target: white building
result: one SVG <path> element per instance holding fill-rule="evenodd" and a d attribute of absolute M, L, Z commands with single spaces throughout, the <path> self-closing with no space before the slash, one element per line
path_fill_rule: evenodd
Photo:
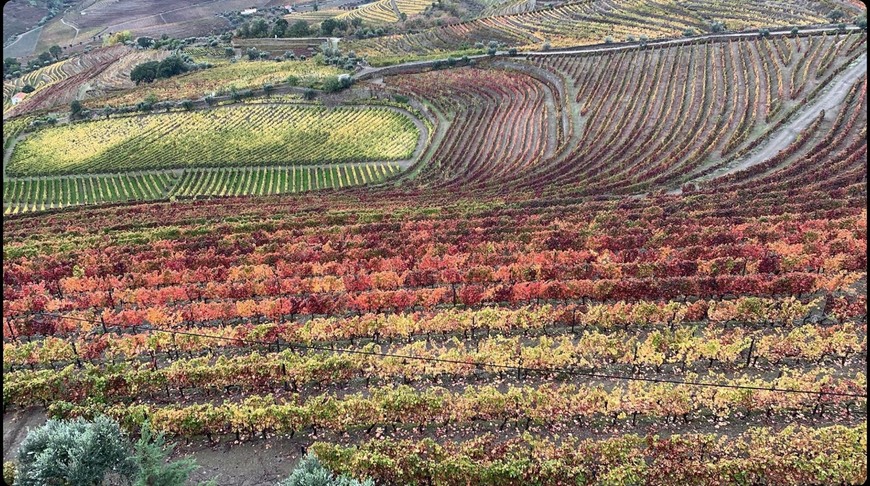
<path fill-rule="evenodd" d="M 257 12 L 257 9 L 255 8 L 251 8 L 240 11 L 241 15 L 251 15 Z"/>

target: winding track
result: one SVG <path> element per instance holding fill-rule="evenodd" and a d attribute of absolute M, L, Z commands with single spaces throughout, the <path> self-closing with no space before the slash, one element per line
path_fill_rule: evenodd
<path fill-rule="evenodd" d="M 761 163 L 772 157 L 795 141 L 800 133 L 808 127 L 816 118 L 821 110 L 825 110 L 827 120 L 836 116 L 835 111 L 844 101 L 851 87 L 856 81 L 867 73 L 867 56 L 865 52 L 851 63 L 849 67 L 828 85 L 819 97 L 796 113 L 791 121 L 774 133 L 758 148 L 746 156 L 708 175 L 694 179 L 690 182 L 701 182 L 728 175 Z M 681 191 L 675 190 L 671 194 L 679 194 Z"/>
<path fill-rule="evenodd" d="M 66 25 L 74 29 L 76 33 L 75 34 L 73 38 L 73 40 L 75 40 L 79 34 L 80 30 L 80 29 L 73 24 L 71 23 L 66 22 L 66 21 L 62 16 L 60 20 L 64 25 Z"/>

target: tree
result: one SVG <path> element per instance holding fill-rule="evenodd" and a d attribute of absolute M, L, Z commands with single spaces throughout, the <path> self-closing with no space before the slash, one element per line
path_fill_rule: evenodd
<path fill-rule="evenodd" d="M 718 33 L 722 32 L 726 30 L 726 26 L 724 22 L 719 21 L 715 21 L 710 24 L 710 28 L 711 32 L 716 33 Z"/>
<path fill-rule="evenodd" d="M 488 56 L 493 57 L 495 56 L 497 52 L 495 48 L 489 48 L 487 52 Z"/>
<path fill-rule="evenodd" d="M 273 85 L 268 83 L 267 83 L 263 85 L 263 91 L 266 96 L 269 97 L 271 96 L 275 89 Z"/>
<path fill-rule="evenodd" d="M 233 57 L 235 54 L 235 52 L 233 48 L 231 47 L 226 47 L 224 51 L 226 57 Z"/>
<path fill-rule="evenodd" d="M 81 102 L 78 100 L 73 100 L 70 105 L 70 114 L 71 118 L 76 118 L 82 113 L 83 109 Z"/>
<path fill-rule="evenodd" d="M 249 59 L 250 60 L 255 60 L 259 59 L 259 54 L 258 50 L 254 47 L 249 47 L 246 52 Z"/>
<path fill-rule="evenodd" d="M 155 44 L 155 40 L 152 38 L 142 36 L 144 37 L 137 37 L 136 42 L 140 47 L 144 48 L 148 48 Z"/>
<path fill-rule="evenodd" d="M 306 37 L 310 35 L 310 31 L 308 23 L 303 20 L 298 20 L 289 27 L 287 31 L 287 37 Z"/>
<path fill-rule="evenodd" d="M 407 14 L 403 12 L 401 12 L 399 16 L 400 21 L 403 22 L 407 21 Z"/>
<path fill-rule="evenodd" d="M 61 53 L 62 53 L 62 48 L 57 45 L 53 45 L 49 48 L 48 52 L 53 56 L 54 56 L 55 60 L 58 60 Z"/>
<path fill-rule="evenodd" d="M 542 49 L 544 51 L 548 51 L 551 49 L 551 45 L 549 41 L 545 41 L 543 44 Z"/>
<path fill-rule="evenodd" d="M 309 453 L 304 457 L 294 469 L 291 475 L 285 480 L 278 485 L 281 486 L 375 486 L 371 479 L 361 482 L 345 475 L 337 476 L 324 467 L 317 457 L 313 453 Z"/>
<path fill-rule="evenodd" d="M 791 28 L 790 32 L 792 36 L 797 36 L 799 32 L 799 31 L 798 27 L 795 26 Z"/>
<path fill-rule="evenodd" d="M 155 94 L 151 93 L 144 98 L 142 102 L 138 103 L 136 108 L 138 111 L 147 112 L 151 111 L 158 100 Z"/>
<path fill-rule="evenodd" d="M 273 26 L 272 33 L 274 36 L 281 37 L 285 37 L 289 24 L 285 19 L 282 18 L 277 20 Z"/>
<path fill-rule="evenodd" d="M 45 425 L 29 432 L 19 449 L 16 486 L 40 486 L 52 484 L 65 485 L 94 485 L 101 484 L 106 476 L 113 471 L 125 477 L 130 476 L 135 470 L 135 466 L 129 457 L 129 442 L 117 423 L 104 416 L 99 416 L 92 422 L 79 418 L 74 421 L 49 420 Z"/>
<path fill-rule="evenodd" d="M 517 50 L 516 48 L 510 48 L 508 51 L 509 55 L 512 56 L 516 56 L 518 51 Z"/>
<path fill-rule="evenodd" d="M 339 22 L 334 19 L 330 18 L 323 21 L 320 26 L 321 35 L 326 36 L 331 36 L 334 30 L 339 27 Z"/>
<path fill-rule="evenodd" d="M 249 22 L 245 22 L 247 23 L 242 24 L 237 33 L 238 37 L 246 38 L 251 37 L 251 26 Z"/>
<path fill-rule="evenodd" d="M 136 469 L 134 486 L 151 486 L 155 485 L 168 486 L 185 486 L 191 472 L 197 467 L 195 460 L 189 458 L 170 462 L 166 462 L 176 444 L 166 445 L 164 435 L 160 433 L 152 437 L 150 425 L 147 421 L 143 425 L 140 439 L 135 443 L 133 459 Z"/>
<path fill-rule="evenodd" d="M 315 90 L 311 89 L 306 89 L 303 94 L 303 98 L 306 100 L 310 101 L 314 99 L 315 98 L 317 94 Z"/>
<path fill-rule="evenodd" d="M 323 90 L 327 92 L 336 92 L 346 87 L 350 84 L 344 80 L 340 80 L 337 76 L 333 76 L 328 78 L 324 81 Z"/>
<path fill-rule="evenodd" d="M 43 63 L 52 61 L 52 57 L 53 57 L 51 53 L 47 51 L 46 51 L 39 54 L 38 59 Z"/>
<path fill-rule="evenodd" d="M 130 79 L 138 85 L 141 82 L 149 83 L 154 81 L 158 75 L 158 68 L 160 64 L 158 61 L 147 61 L 136 66 L 131 70 Z"/>
<path fill-rule="evenodd" d="M 188 67 L 184 61 L 178 56 L 170 56 L 159 62 L 156 73 L 158 78 L 168 78 L 188 71 Z"/>
<path fill-rule="evenodd" d="M 192 111 L 194 107 L 194 105 L 193 101 L 189 100 L 183 100 L 181 103 L 182 108 L 186 110 L 187 111 Z"/>
<path fill-rule="evenodd" d="M 34 87 L 28 84 L 24 86 L 23 86 L 21 90 L 22 92 L 26 93 L 30 93 L 34 91 L 35 89 Z"/>
<path fill-rule="evenodd" d="M 132 41 L 132 35 L 130 31 L 121 31 L 123 32 L 111 33 L 104 41 L 104 45 L 109 46 L 118 44 L 122 44 L 128 41 Z"/>
<path fill-rule="evenodd" d="M 765 38 L 770 36 L 770 32 L 769 29 L 763 28 L 759 30 L 759 37 Z"/>
<path fill-rule="evenodd" d="M 838 9 L 834 9 L 828 14 L 828 18 L 833 22 L 836 22 L 843 18 L 845 15 L 842 11 Z"/>
<path fill-rule="evenodd" d="M 15 70 L 20 69 L 20 62 L 14 57 L 5 57 L 4 60 L 4 71 L 10 71 L 10 72 Z"/>
<path fill-rule="evenodd" d="M 864 30 L 868 29 L 867 28 L 867 20 L 866 16 L 862 16 L 864 17 L 859 17 L 855 19 L 854 24 L 855 25 L 860 28 Z"/>
<path fill-rule="evenodd" d="M 251 37 L 265 37 L 269 32 L 268 25 L 264 18 L 258 18 L 251 24 L 250 33 Z"/>
<path fill-rule="evenodd" d="M 690 37 L 695 35 L 695 31 L 693 29 L 689 28 L 689 29 L 684 30 L 683 35 L 685 37 Z"/>

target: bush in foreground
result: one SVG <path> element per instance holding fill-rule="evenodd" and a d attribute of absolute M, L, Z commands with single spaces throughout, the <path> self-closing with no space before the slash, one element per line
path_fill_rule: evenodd
<path fill-rule="evenodd" d="M 131 484 L 135 486 L 185 486 L 191 472 L 197 467 L 193 458 L 168 462 L 168 457 L 174 448 L 174 444 L 167 445 L 162 434 L 153 435 L 147 422 L 143 425 L 140 438 L 134 445 L 115 421 L 105 416 L 98 416 L 92 422 L 79 418 L 75 420 L 50 420 L 44 425 L 29 432 L 18 450 L 18 464 L 4 463 L 4 479 L 8 481 L 13 476 L 15 486 L 39 486 L 50 485 L 79 486 L 98 485 L 109 479 L 114 484 Z M 200 486 L 212 486 L 212 482 Z"/>
<path fill-rule="evenodd" d="M 289 477 L 277 486 L 375 486 L 371 479 L 362 482 L 344 475 L 340 476 L 336 476 L 322 465 L 318 458 L 313 454 L 309 453 L 300 462 Z"/>
<path fill-rule="evenodd" d="M 50 484 L 71 485 L 91 485 L 100 484 L 107 475 L 114 473 L 123 477 L 132 475 L 135 471 L 135 465 L 129 456 L 129 441 L 116 422 L 106 417 L 98 417 L 92 422 L 81 419 L 72 421 L 50 420 L 44 425 L 29 432 L 19 449 L 15 486 L 41 486 Z"/>

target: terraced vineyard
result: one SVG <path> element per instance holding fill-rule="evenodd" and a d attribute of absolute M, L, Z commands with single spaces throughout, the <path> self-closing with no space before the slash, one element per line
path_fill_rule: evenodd
<path fill-rule="evenodd" d="M 324 80 L 346 72 L 334 66 L 320 66 L 311 61 L 297 61 L 275 62 L 241 60 L 230 64 L 218 65 L 213 68 L 157 81 L 141 89 L 133 89 L 86 103 L 89 107 L 100 108 L 107 103 L 113 105 L 134 105 L 150 95 L 162 101 L 175 101 L 187 99 L 196 99 L 219 93 L 227 94 L 233 89 L 240 91 L 251 89 L 260 89 L 265 84 L 276 84 L 283 83 L 289 78 L 293 78 L 299 86 L 321 87 Z"/>
<path fill-rule="evenodd" d="M 24 180 L 18 179 L 4 180 L 3 185 L 4 214 L 14 214 L 63 208 L 77 205 L 161 199 L 166 197 L 168 191 L 176 182 L 176 175 L 168 172 L 155 173 L 41 178 Z"/>
<path fill-rule="evenodd" d="M 169 53 L 156 51 L 139 52 L 123 45 L 97 49 L 89 53 L 56 63 L 26 74 L 12 81 L 4 81 L 4 117 L 13 117 L 22 114 L 69 104 L 73 100 L 78 98 L 79 87 L 86 82 L 94 84 L 94 88 L 106 89 L 129 88 L 133 84 L 129 79 L 129 73 L 135 63 L 166 57 Z M 12 106 L 10 100 L 13 93 L 28 84 L 36 89 L 16 106 Z"/>
<path fill-rule="evenodd" d="M 366 22 L 374 24 L 385 23 L 393 23 L 398 21 L 399 17 L 393 7 L 393 0 L 379 0 L 340 14 L 337 18 L 351 20 L 349 19 L 359 18 Z"/>
<path fill-rule="evenodd" d="M 415 148 L 419 134 L 412 121 L 401 113 L 384 108 L 365 109 L 308 107 L 296 105 L 256 104 L 201 111 L 116 118 L 44 129 L 17 143 L 5 173 L 16 176 L 54 175 L 120 171 L 251 165 L 311 164 L 399 160 L 410 158 Z"/>
<path fill-rule="evenodd" d="M 859 25 L 805 28 L 864 11 L 847 2 L 590 1 L 532 10 L 510 1 L 522 13 L 487 17 L 412 34 L 348 42 L 384 56 L 450 50 L 465 42 L 589 44 L 606 35 L 678 36 L 724 20 L 729 33 L 656 43 L 624 43 L 570 51 L 488 55 L 460 61 L 407 63 L 383 70 L 361 65 L 353 86 L 301 104 L 299 91 L 286 90 L 241 104 L 59 125 L 28 132 L 28 118 L 3 121 L 12 131 L 4 185 L 3 418 L 11 424 L 108 416 L 133 437 L 149 427 L 179 443 L 177 457 L 190 455 L 203 463 L 190 482 L 216 478 L 220 485 L 281 485 L 304 454 L 314 453 L 328 470 L 383 485 L 850 485 L 867 481 L 867 34 Z M 800 23 L 797 31 L 734 33 L 738 28 L 786 26 Z M 262 76 L 276 76 L 287 62 L 262 62 Z M 170 86 L 158 84 L 124 94 L 125 99 Z"/>
<path fill-rule="evenodd" d="M 226 52 L 226 47 L 213 47 L 195 46 L 193 47 L 186 47 L 181 51 L 186 55 L 190 56 L 193 61 L 199 63 L 207 63 L 216 65 L 229 63 L 231 56 L 228 56 Z"/>
<path fill-rule="evenodd" d="M 419 14 L 433 3 L 423 0 L 378 0 L 361 6 L 338 15 L 337 18 L 350 20 L 356 18 L 363 20 L 367 24 L 376 24 L 393 23 L 399 21 L 399 14 L 404 13 L 409 17 Z"/>
<path fill-rule="evenodd" d="M 727 167 L 756 148 L 767 135 L 783 125 L 792 113 L 813 102 L 831 78 L 866 59 L 866 34 L 831 36 L 785 37 L 696 44 L 664 49 L 624 50 L 610 54 L 537 56 L 530 65 L 520 61 L 500 62 L 503 70 L 465 68 L 397 77 L 388 81 L 396 91 L 427 99 L 450 123 L 445 137 L 451 141 L 441 146 L 422 176 L 452 187 L 471 184 L 576 191 L 583 194 L 642 192 L 652 187 L 675 187 Z M 826 143 L 837 139 L 845 149 L 863 135 L 857 131 L 839 138 L 835 133 L 866 111 L 861 78 L 856 80 L 847 105 L 811 127 L 778 161 L 812 160 L 811 155 L 839 153 Z M 734 177 L 747 177 L 752 174 L 743 172 Z M 852 155 L 848 149 L 840 157 Z"/>
<path fill-rule="evenodd" d="M 651 39 L 662 37 L 680 37 L 688 28 L 696 33 L 709 32 L 711 21 L 725 22 L 729 29 L 737 31 L 749 28 L 782 26 L 787 27 L 798 24 L 824 24 L 829 22 L 824 15 L 827 10 L 818 2 L 762 2 L 742 1 L 719 4 L 714 2 L 652 2 L 644 0 L 617 3 L 603 0 L 596 0 L 588 2 L 569 2 L 552 9 L 543 9 L 510 15 L 486 17 L 430 29 L 423 32 L 389 36 L 352 42 L 350 47 L 358 54 L 376 59 L 410 55 L 424 55 L 439 51 L 446 52 L 454 51 L 477 42 L 500 42 L 525 49 L 540 49 L 546 41 L 552 48 L 603 43 L 608 37 L 615 41 L 623 41 L 629 36 L 637 39 L 644 35 Z"/>
<path fill-rule="evenodd" d="M 379 182 L 401 172 L 399 165 L 387 163 L 371 163 L 354 165 L 303 167 L 280 167 L 233 169 L 188 170 L 169 194 L 175 196 L 224 196 L 281 194 L 328 188 L 336 189 L 352 186 Z"/>

